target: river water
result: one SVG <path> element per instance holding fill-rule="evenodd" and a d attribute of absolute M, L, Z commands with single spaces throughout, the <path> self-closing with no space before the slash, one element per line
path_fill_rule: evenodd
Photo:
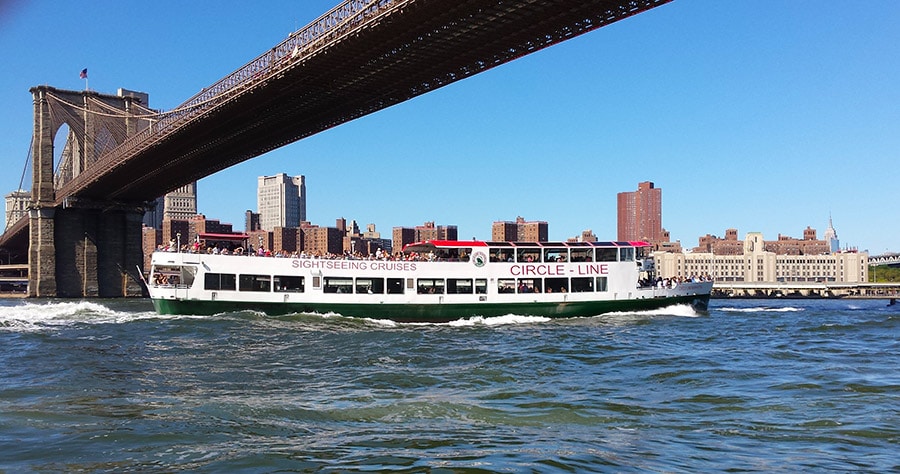
<path fill-rule="evenodd" d="M 900 305 L 889 307 L 884 300 L 712 300 L 709 312 L 699 314 L 686 307 L 558 321 L 513 316 L 436 325 L 393 324 L 329 315 L 268 316 L 246 312 L 206 317 L 158 317 L 147 300 L 0 300 L 0 472 L 151 472 L 185 470 L 208 472 L 585 472 L 858 471 L 900 471 Z"/>

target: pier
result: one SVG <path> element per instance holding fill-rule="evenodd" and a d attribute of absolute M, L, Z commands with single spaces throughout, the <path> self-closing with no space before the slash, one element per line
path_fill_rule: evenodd
<path fill-rule="evenodd" d="M 715 282 L 713 289 L 712 298 L 868 298 L 887 299 L 900 297 L 900 283 L 825 283 L 815 282 L 811 283 L 789 282 Z"/>
<path fill-rule="evenodd" d="M 28 295 L 28 264 L 7 264 L 5 265 L 0 265 L 0 298 L 17 297 L 24 297 Z"/>

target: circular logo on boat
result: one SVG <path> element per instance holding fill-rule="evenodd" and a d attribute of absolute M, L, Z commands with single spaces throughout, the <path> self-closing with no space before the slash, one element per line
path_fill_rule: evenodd
<path fill-rule="evenodd" d="M 481 252 L 475 252 L 473 255 L 473 261 L 475 266 L 478 267 L 483 267 L 487 261 L 487 257 L 485 253 Z"/>

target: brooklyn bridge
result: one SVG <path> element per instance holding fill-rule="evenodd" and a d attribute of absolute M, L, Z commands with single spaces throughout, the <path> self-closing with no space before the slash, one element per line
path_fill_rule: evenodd
<path fill-rule="evenodd" d="M 138 95 L 62 90 L 47 86 L 32 87 L 34 128 L 31 150 L 32 187 L 27 215 L 10 226 L 0 238 L 0 249 L 8 264 L 27 265 L 29 297 L 113 297 L 140 294 L 142 214 L 149 202 L 170 191 L 231 166 L 319 132 L 404 101 L 657 6 L 671 0 L 346 0 L 237 70 L 209 86 L 170 111 L 149 110 Z M 58 163 L 54 163 L 54 137 L 64 124 L 71 130 Z"/>

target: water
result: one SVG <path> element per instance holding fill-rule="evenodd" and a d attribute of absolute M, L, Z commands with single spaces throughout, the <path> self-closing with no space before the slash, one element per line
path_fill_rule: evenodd
<path fill-rule="evenodd" d="M 113 472 L 193 470 L 207 472 L 335 471 L 340 472 L 690 472 L 899 471 L 900 467 L 900 306 L 888 307 L 882 300 L 714 300 L 708 313 L 698 314 L 686 307 L 558 321 L 513 316 L 439 325 L 390 324 L 330 315 L 265 316 L 246 312 L 207 317 L 159 317 L 145 300 L 38 301 L 0 299 L 0 472 L 40 471 Z"/>

